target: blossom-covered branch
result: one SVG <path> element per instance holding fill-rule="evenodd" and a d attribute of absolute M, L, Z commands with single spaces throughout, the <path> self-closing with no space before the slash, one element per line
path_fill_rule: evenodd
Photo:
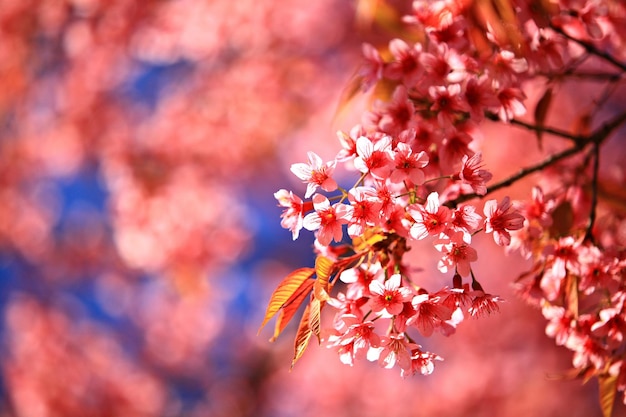
<path fill-rule="evenodd" d="M 490 277 L 477 278 L 473 267 L 482 257 L 473 244 L 476 234 L 490 234 L 497 245 L 533 259 L 534 269 L 521 280 L 520 296 L 542 307 L 545 317 L 561 326 L 556 334 L 551 326 L 547 333 L 576 352 L 575 367 L 593 375 L 610 374 L 620 378 L 617 384 L 602 383 L 600 389 L 611 394 L 626 390 L 625 342 L 616 320 L 626 320 L 624 271 L 626 267 L 625 251 L 613 243 L 618 239 L 610 229 L 599 226 L 600 151 L 626 119 L 624 111 L 588 133 L 598 117 L 606 118 L 608 100 L 626 71 L 619 52 L 626 39 L 621 23 L 626 13 L 623 3 L 607 0 L 540 2 L 516 0 L 494 4 L 483 2 L 441 0 L 413 2 L 412 12 L 402 19 L 407 36 L 390 39 L 387 46 L 363 45 L 364 62 L 355 81 L 374 99 L 358 125 L 338 135 L 341 147 L 336 156 L 325 162 L 309 153 L 309 164 L 297 163 L 292 170 L 306 185 L 305 201 L 291 191 L 281 190 L 275 194 L 283 210 L 282 223 L 296 239 L 302 227 L 315 233 L 317 261 L 306 280 L 298 272 L 287 276 L 272 297 L 265 321 L 282 309 L 292 316 L 294 306 L 309 302 L 296 336 L 294 361 L 300 357 L 312 334 L 323 343 L 336 350 L 342 363 L 351 365 L 360 358 L 378 362 L 384 368 L 399 367 L 402 375 L 431 373 L 439 355 L 423 350 L 419 340 L 438 332 L 450 337 L 466 316 L 481 317 L 497 311 L 501 298 L 484 290 Z M 478 142 L 485 119 L 504 127 L 519 126 L 535 134 L 541 147 L 543 134 L 572 142 L 571 147 L 553 153 L 488 186 L 494 175 L 487 167 Z M 572 78 L 605 84 L 602 95 L 589 98 L 589 104 L 597 107 L 581 116 L 581 126 L 552 127 L 546 125 L 549 110 L 566 97 L 558 89 Z M 428 290 L 406 255 L 418 240 L 433 245 L 433 262 L 450 284 Z M 511 186 L 531 174 L 538 174 L 547 187 L 535 186 L 523 201 L 483 200 L 496 191 Z M 550 83 L 536 105 L 533 123 L 522 120 L 527 111 L 527 97 L 547 76 Z M 359 176 L 355 186 L 345 191 L 332 176 L 339 165 Z M 335 310 L 331 328 L 320 329 L 320 316 L 327 306 Z M 579 304 L 591 293 L 602 299 L 585 304 L 588 313 L 580 314 Z M 284 329 L 284 320 L 279 318 L 275 337 Z M 606 73 L 607 62 L 622 73 Z M 592 159 L 581 158 L 592 147 Z"/>

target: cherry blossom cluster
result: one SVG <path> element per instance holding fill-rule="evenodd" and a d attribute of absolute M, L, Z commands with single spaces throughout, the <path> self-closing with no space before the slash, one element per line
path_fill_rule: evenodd
<path fill-rule="evenodd" d="M 506 120 L 525 111 L 520 83 L 528 67 L 527 61 L 504 48 L 485 59 L 476 56 L 461 17 L 428 26 L 421 3 L 415 2 L 415 15 L 406 19 L 424 26 L 427 39 L 412 45 L 399 38 L 389 43 L 390 60 L 385 61 L 373 46 L 366 44 L 363 49 L 367 61 L 361 73 L 363 90 L 367 90 L 378 83 L 389 82 L 396 86 L 389 101 L 378 100 L 363 118 L 363 122 L 347 132 L 338 132 L 341 149 L 333 160 L 325 161 L 314 152 L 308 152 L 308 162 L 292 164 L 291 171 L 307 185 L 303 198 L 283 188 L 274 195 L 284 209 L 281 224 L 297 238 L 302 228 L 315 232 L 318 253 L 336 259 L 331 243 L 342 244 L 345 235 L 355 240 L 375 234 L 383 240 L 370 247 L 368 261 L 342 272 L 339 278 L 348 288 L 327 303 L 338 310 L 332 331 L 326 337 L 328 345 L 338 349 L 342 362 L 351 364 L 354 358 L 369 358 L 388 368 L 398 365 L 404 374 L 431 373 L 437 355 L 423 351 L 406 330 L 414 327 L 425 338 L 437 330 L 449 336 L 466 315 L 479 316 L 498 310 L 499 298 L 485 292 L 474 276 L 470 265 L 479 259 L 471 238 L 478 232 L 492 233 L 497 245 L 509 246 L 510 232 L 522 228 L 524 217 L 515 210 L 508 198 L 486 201 L 482 209 L 472 204 L 456 204 L 454 199 L 466 194 L 485 195 L 492 175 L 483 165 L 482 154 L 471 149 L 470 145 L 479 134 L 478 125 L 488 111 Z M 440 254 L 437 264 L 439 271 L 454 277 L 452 286 L 431 293 L 415 282 L 402 258 L 412 242 L 429 239 Z M 350 189 L 341 188 L 334 176 L 338 163 L 360 175 Z M 382 333 L 374 323 L 386 320 L 390 323 Z M 471 286 L 462 280 L 471 276 Z"/>
<path fill-rule="evenodd" d="M 575 186 L 571 186 L 568 193 L 545 193 L 538 186 L 533 189 L 532 197 L 522 210 L 526 218 L 524 227 L 513 233 L 511 249 L 517 249 L 526 257 L 533 260 L 533 268 L 518 281 L 518 289 L 523 298 L 532 304 L 539 307 L 547 321 L 546 334 L 555 340 L 557 345 L 566 347 L 574 353 L 572 363 L 578 374 L 586 378 L 595 375 L 607 376 L 616 380 L 616 388 L 623 393 L 626 389 L 626 340 L 624 336 L 626 329 L 626 283 L 624 279 L 626 271 L 626 251 L 613 245 L 608 246 L 599 244 L 584 234 L 561 236 L 554 224 L 563 216 L 560 208 L 575 204 Z M 606 240 L 618 238 L 619 229 L 602 225 L 594 230 Z M 572 225 L 579 230 L 584 230 L 584 225 Z"/>
<path fill-rule="evenodd" d="M 580 369 L 591 367 L 598 371 L 622 367 L 622 338 L 624 294 L 621 289 L 624 263 L 615 253 L 608 253 L 589 239 L 592 227 L 569 228 L 558 238 L 547 233 L 555 201 L 546 200 L 538 187 L 528 203 L 514 203 L 507 197 L 476 203 L 492 192 L 516 181 L 516 177 L 487 188 L 493 176 L 484 166 L 478 143 L 482 138 L 481 124 L 486 120 L 522 125 L 541 133 L 545 110 L 535 110 L 536 126 L 518 121 L 526 112 L 527 81 L 543 76 L 550 78 L 571 63 L 570 72 L 586 58 L 583 51 L 610 62 L 591 42 L 602 39 L 618 51 L 626 36 L 618 26 L 625 19 L 626 9 L 610 1 L 510 2 L 511 22 L 490 20 L 488 11 L 473 9 L 472 1 L 414 1 L 412 14 L 402 19 L 407 26 L 407 39 L 394 38 L 384 47 L 363 44 L 365 62 L 358 75 L 361 89 L 377 98 L 356 127 L 337 134 L 341 147 L 334 159 L 325 161 L 314 152 L 308 152 L 308 162 L 292 164 L 290 171 L 307 185 L 303 197 L 283 188 L 274 194 L 283 210 L 281 224 L 297 239 L 302 229 L 315 232 L 317 253 L 339 262 L 343 253 L 364 253 L 357 263 L 337 274 L 345 289 L 324 302 L 337 309 L 332 328 L 322 333 L 327 346 L 337 349 L 342 362 L 352 365 L 356 358 L 376 361 L 385 368 L 400 367 L 402 375 L 431 373 L 438 355 L 423 350 L 409 330 L 427 338 L 436 330 L 449 336 L 466 315 L 482 316 L 498 310 L 499 297 L 486 292 L 475 277 L 471 264 L 479 259 L 471 240 L 478 232 L 491 233 L 496 244 L 536 259 L 535 278 L 527 293 L 540 292 L 545 317 L 550 320 L 549 334 L 576 352 L 575 366 Z M 439 253 L 436 263 L 440 273 L 452 275 L 453 284 L 430 293 L 415 280 L 414 267 L 403 258 L 413 243 L 427 239 Z M 574 314 L 562 300 L 598 292 L 601 287 L 608 293 L 596 315 Z M 561 135 L 575 142 L 575 148 L 522 173 L 521 177 L 591 147 L 597 151 L 605 137 Z M 353 186 L 343 189 L 334 175 L 339 165 L 358 176 Z M 551 91 L 542 100 L 549 102 Z M 626 387 L 625 377 L 619 386 Z"/>
<path fill-rule="evenodd" d="M 341 243 L 344 237 L 344 225 L 349 238 L 357 239 L 375 232 L 385 239 L 372 249 L 370 261 L 343 272 L 338 278 L 348 286 L 347 291 L 330 300 L 328 304 L 338 309 L 333 330 L 327 337 L 329 346 L 337 346 L 342 362 L 352 364 L 353 359 L 366 357 L 388 368 L 398 365 L 404 375 L 416 372 L 430 373 L 437 355 L 422 351 L 408 334 L 407 329 L 413 326 L 422 336 L 429 337 L 436 329 L 449 336 L 468 312 L 471 316 L 480 316 L 498 310 L 499 298 L 485 292 L 472 273 L 470 264 L 478 259 L 477 251 L 471 246 L 473 234 L 481 231 L 492 234 L 498 245 L 509 245 L 511 231 L 521 228 L 525 218 L 514 210 L 507 198 L 500 202 L 489 200 L 484 205 L 484 218 L 469 204 L 451 208 L 444 205 L 437 191 L 431 191 L 425 200 L 419 196 L 420 188 L 427 188 L 425 169 L 429 162 L 424 151 L 416 152 L 405 142 L 398 142 L 394 147 L 392 137 L 384 135 L 376 143 L 366 136 L 357 137 L 354 157 L 349 159 L 362 174 L 356 186 L 329 199 L 317 189 L 329 192 L 340 190 L 332 175 L 338 159 L 324 163 L 314 152 L 309 152 L 309 163 L 294 164 L 291 171 L 308 184 L 305 198 L 312 197 L 307 203 L 292 192 L 282 189 L 274 195 L 283 207 L 282 225 L 292 231 L 294 239 L 298 237 L 301 227 L 315 232 L 318 251 L 328 257 L 335 258 L 329 245 L 333 242 Z M 437 265 L 440 272 L 454 274 L 453 287 L 430 293 L 412 281 L 402 257 L 410 242 L 429 238 L 441 255 Z M 448 179 L 482 192 L 491 174 L 482 168 L 481 153 L 462 157 L 460 170 Z M 379 334 L 373 321 L 386 318 L 391 323 L 385 334 Z M 472 288 L 461 279 L 472 275 Z"/>

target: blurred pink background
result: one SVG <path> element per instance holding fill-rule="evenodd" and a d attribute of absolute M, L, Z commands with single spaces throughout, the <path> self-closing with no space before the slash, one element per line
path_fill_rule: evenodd
<path fill-rule="evenodd" d="M 121 0 L 0 0 L 0 416 L 38 417 L 141 416 L 359 416 L 600 416 L 596 384 L 563 378 L 571 366 L 571 353 L 546 337 L 541 312 L 519 301 L 511 283 L 529 265 L 516 255 L 506 257 L 490 238 L 478 239 L 476 271 L 482 283 L 506 300 L 499 314 L 480 320 L 467 320 L 450 339 L 439 335 L 419 342 L 444 357 L 431 376 L 402 379 L 399 374 L 366 362 L 343 366 L 334 352 L 312 344 L 290 373 L 294 324 L 277 341 L 269 344 L 270 328 L 256 335 L 272 290 L 290 270 L 313 263 L 312 233 L 304 233 L 296 243 L 282 227 L 273 193 L 280 188 L 305 188 L 288 170 L 291 163 L 304 161 L 309 149 L 328 159 L 339 150 L 335 130 L 350 128 L 368 102 L 358 97 L 344 113 L 336 114 L 343 90 L 361 61 L 361 42 L 385 43 L 391 35 L 378 27 L 358 24 L 356 2 L 339 0 L 295 1 L 215 0 L 139 1 Z M 488 125 L 483 142 L 486 165 L 501 179 L 531 159 L 523 131 L 501 132 L 496 125 Z M 415 264 L 424 268 L 424 281 L 443 286 L 432 248 L 416 246 Z M 535 178 L 506 193 L 520 199 Z M 614 415 L 626 412 L 620 404 Z"/>

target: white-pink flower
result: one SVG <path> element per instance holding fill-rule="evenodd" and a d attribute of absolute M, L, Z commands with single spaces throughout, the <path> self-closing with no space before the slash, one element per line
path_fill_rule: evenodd
<path fill-rule="evenodd" d="M 448 238 L 440 239 L 435 245 L 436 249 L 443 253 L 443 255 L 438 264 L 438 268 L 442 273 L 446 273 L 450 269 L 454 267 L 461 276 L 465 276 L 469 275 L 471 270 L 470 263 L 477 260 L 477 252 L 469 244 L 468 234 L 459 231 L 454 233 Z"/>
<path fill-rule="evenodd" d="M 401 274 L 393 274 L 384 284 L 376 280 L 371 281 L 369 289 L 372 295 L 372 311 L 376 313 L 380 313 L 385 317 L 389 317 L 400 314 L 404 307 L 404 303 L 412 300 L 412 293 L 410 289 L 406 287 L 401 287 Z"/>
<path fill-rule="evenodd" d="M 367 137 L 363 136 L 358 138 L 356 144 L 357 156 L 354 161 L 354 165 L 361 173 L 369 173 L 376 178 L 381 179 L 385 179 L 389 177 L 393 164 L 391 151 L 392 140 L 390 136 L 385 136 L 374 143 Z"/>
<path fill-rule="evenodd" d="M 348 226 L 348 232 L 349 236 L 354 237 L 362 235 L 363 231 L 366 226 L 373 226 L 377 224 L 380 218 L 381 212 L 382 202 L 378 199 L 376 190 L 371 187 L 357 187 L 349 190 L 348 197 L 353 208 L 352 217 Z"/>
<path fill-rule="evenodd" d="M 311 231 L 317 230 L 317 239 L 321 245 L 328 246 L 332 240 L 339 242 L 343 239 L 342 225 L 348 223 L 352 216 L 352 207 L 348 205 L 340 203 L 331 206 L 329 200 L 324 196 L 316 193 L 313 197 L 313 203 L 315 211 L 304 217 L 303 222 L 303 227 Z"/>
<path fill-rule="evenodd" d="M 296 163 L 291 165 L 291 171 L 300 179 L 307 183 L 307 188 L 305 198 L 309 198 L 315 191 L 319 187 L 326 191 L 335 191 L 338 187 L 337 183 L 332 177 L 336 164 L 335 160 L 324 163 L 318 155 L 311 151 L 307 153 L 309 159 L 309 163 Z"/>
<path fill-rule="evenodd" d="M 509 197 L 507 195 L 498 206 L 497 200 L 490 200 L 485 203 L 484 208 L 484 213 L 486 217 L 485 222 L 485 232 L 489 233 L 493 232 L 494 241 L 501 246 L 508 246 L 511 240 L 510 231 L 521 229 L 523 226 L 525 218 L 511 206 Z"/>
<path fill-rule="evenodd" d="M 395 150 L 394 159 L 394 169 L 390 177 L 390 181 L 393 183 L 401 183 L 406 180 L 410 180 L 414 184 L 421 185 L 424 181 L 425 176 L 422 170 L 428 163 L 429 161 L 428 155 L 423 151 L 415 153 L 409 144 L 399 142 Z"/>
<path fill-rule="evenodd" d="M 273 194 L 278 201 L 279 205 L 286 208 L 281 215 L 281 226 L 291 231 L 292 233 L 293 240 L 297 239 L 299 235 L 299 232 L 303 226 L 303 203 L 302 199 L 289 190 L 282 189 Z"/>
<path fill-rule="evenodd" d="M 483 169 L 482 153 L 478 152 L 472 156 L 464 155 L 462 161 L 462 166 L 458 174 L 458 178 L 462 180 L 465 183 L 470 185 L 476 194 L 481 195 L 485 195 L 487 192 L 486 182 L 490 181 L 493 176 L 489 171 Z"/>
<path fill-rule="evenodd" d="M 451 212 L 449 208 L 441 205 L 440 206 L 438 192 L 434 192 L 429 195 L 425 206 L 419 205 L 410 206 L 408 211 L 415 221 L 410 230 L 411 237 L 418 240 L 426 238 L 429 235 L 438 235 L 446 229 L 451 219 Z"/>

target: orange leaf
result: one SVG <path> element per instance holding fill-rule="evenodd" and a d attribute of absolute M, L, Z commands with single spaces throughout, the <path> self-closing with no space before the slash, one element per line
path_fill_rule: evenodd
<path fill-rule="evenodd" d="M 539 149 L 542 150 L 542 130 L 544 126 L 545 121 L 551 103 L 553 90 L 551 87 L 548 87 L 541 98 L 538 102 L 536 106 L 534 114 L 536 128 L 540 128 L 536 132 L 538 143 Z"/>
<path fill-rule="evenodd" d="M 294 345 L 294 356 L 292 361 L 291 368 L 295 365 L 296 361 L 300 359 L 307 347 L 311 336 L 312 332 L 309 326 L 309 322 L 310 314 L 309 315 L 310 306 L 308 304 L 301 319 L 295 340 Z"/>
<path fill-rule="evenodd" d="M 274 342 L 293 317 L 301 305 L 305 298 L 309 295 L 316 280 L 310 279 L 306 279 L 298 289 L 284 304 L 280 310 L 276 322 L 274 334 L 270 341 Z"/>
<path fill-rule="evenodd" d="M 272 317 L 284 306 L 299 289 L 307 279 L 311 278 L 315 272 L 315 268 L 300 268 L 290 273 L 278 286 L 273 293 L 270 299 L 263 322 L 259 328 L 259 332 Z"/>
<path fill-rule="evenodd" d="M 317 299 L 313 299 L 310 304 L 309 317 L 309 327 L 313 333 L 317 336 L 319 342 L 320 328 L 320 324 L 321 310 L 324 304 L 325 303 Z"/>
<path fill-rule="evenodd" d="M 549 229 L 551 237 L 558 238 L 567 235 L 570 231 L 573 225 L 574 221 L 574 212 L 573 207 L 571 203 L 567 201 L 563 201 L 562 203 L 558 204 L 552 213 L 553 222 Z"/>
<path fill-rule="evenodd" d="M 599 399 L 603 417 L 611 417 L 615 400 L 617 388 L 617 383 L 618 375 L 613 375 L 606 373 L 608 374 L 599 375 L 598 377 L 600 398 Z"/>
<path fill-rule="evenodd" d="M 325 301 L 330 298 L 328 293 L 329 289 L 329 281 L 332 275 L 334 265 L 334 261 L 326 257 L 322 256 L 317 256 L 315 264 L 315 269 L 317 277 L 315 281 L 314 290 L 314 297 L 321 301 Z"/>
<path fill-rule="evenodd" d="M 334 122 L 344 111 L 352 100 L 358 93 L 362 91 L 363 82 L 364 78 L 356 72 L 351 78 L 348 83 L 342 91 L 337 108 L 334 115 L 333 120 Z"/>
<path fill-rule="evenodd" d="M 386 239 L 387 239 L 387 235 L 378 228 L 369 228 L 364 231 L 363 236 L 358 236 L 353 239 L 353 245 L 356 251 L 360 252 L 363 251 L 368 250 L 375 244 Z"/>
<path fill-rule="evenodd" d="M 335 267 L 337 271 L 337 274 L 339 274 L 345 270 L 356 267 L 361 264 L 365 256 L 365 253 L 357 253 L 353 255 L 339 260 L 335 263 Z"/>
<path fill-rule="evenodd" d="M 578 280 L 577 276 L 572 274 L 568 274 L 565 279 L 565 295 L 566 309 L 574 318 L 578 318 L 579 307 L 579 303 Z"/>

